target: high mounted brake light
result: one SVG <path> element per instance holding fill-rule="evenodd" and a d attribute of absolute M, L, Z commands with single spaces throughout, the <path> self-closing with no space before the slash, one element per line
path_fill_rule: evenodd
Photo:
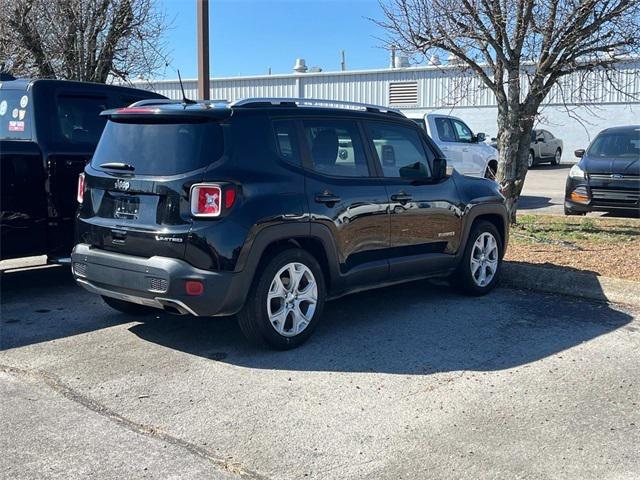
<path fill-rule="evenodd" d="M 234 185 L 222 185 L 210 183 L 204 183 L 200 184 L 195 184 L 191 187 L 190 198 L 191 214 L 196 217 L 217 217 L 221 215 L 223 211 L 232 208 L 235 202 L 236 196 L 236 191 Z"/>
<path fill-rule="evenodd" d="M 156 113 L 160 110 L 156 108 L 146 107 L 123 107 L 125 108 L 120 108 L 115 111 L 115 114 L 132 114 L 130 113 L 139 114 L 151 114 Z"/>

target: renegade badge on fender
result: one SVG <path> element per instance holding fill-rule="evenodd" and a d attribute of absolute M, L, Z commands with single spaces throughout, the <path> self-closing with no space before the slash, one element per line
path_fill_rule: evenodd
<path fill-rule="evenodd" d="M 396 110 L 378 106 L 308 99 L 250 99 L 232 103 L 139 102 L 131 107 L 105 112 L 109 120 L 92 160 L 81 177 L 78 190 L 77 242 L 72 257 L 73 273 L 80 286 L 103 297 L 110 307 L 131 314 L 163 309 L 175 313 L 208 316 L 236 314 L 242 331 L 250 340 L 279 349 L 297 347 L 311 335 L 321 318 L 324 301 L 358 290 L 426 277 L 448 277 L 454 285 L 475 296 L 489 292 L 497 283 L 508 238 L 508 221 L 504 201 L 494 181 L 446 173 L 446 163 L 440 150 L 421 128 Z"/>

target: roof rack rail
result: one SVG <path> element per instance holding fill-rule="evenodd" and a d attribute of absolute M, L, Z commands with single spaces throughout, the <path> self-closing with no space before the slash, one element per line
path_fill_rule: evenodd
<path fill-rule="evenodd" d="M 341 107 L 349 109 L 359 109 L 374 112 L 384 112 L 404 117 L 406 116 L 399 110 L 394 108 L 364 103 L 345 101 L 324 99 L 304 98 L 248 98 L 232 102 L 229 107 L 256 107 L 266 105 L 264 104 L 289 106 L 293 105 L 298 106 L 303 105 L 329 108 L 334 107 Z"/>

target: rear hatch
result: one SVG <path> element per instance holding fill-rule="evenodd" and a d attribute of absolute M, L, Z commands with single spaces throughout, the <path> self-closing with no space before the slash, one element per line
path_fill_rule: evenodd
<path fill-rule="evenodd" d="M 85 170 L 85 193 L 79 216 L 78 229 L 79 241 L 107 250 L 144 257 L 158 255 L 183 259 L 192 222 L 189 203 L 190 186 L 202 180 L 205 171 L 223 156 L 223 131 L 218 116 L 197 114 L 187 115 L 186 109 L 176 113 L 165 107 L 163 109 L 131 108 L 108 112 L 109 120 L 89 166 Z"/>

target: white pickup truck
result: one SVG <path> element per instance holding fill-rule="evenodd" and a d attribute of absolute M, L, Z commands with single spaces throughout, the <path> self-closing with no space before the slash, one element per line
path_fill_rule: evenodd
<path fill-rule="evenodd" d="M 484 143 L 485 133 L 478 133 L 474 135 L 470 128 L 459 118 L 441 114 L 428 114 L 420 116 L 407 116 L 423 127 L 445 155 L 449 164 L 462 174 L 470 176 L 489 178 L 493 179 L 497 170 L 497 162 L 498 150 Z"/>

